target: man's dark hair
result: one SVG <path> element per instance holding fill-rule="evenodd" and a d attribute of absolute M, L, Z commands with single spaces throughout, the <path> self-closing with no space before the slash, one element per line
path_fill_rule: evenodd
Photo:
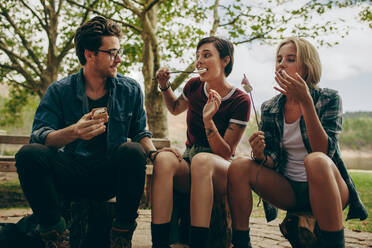
<path fill-rule="evenodd" d="M 234 61 L 234 49 L 233 45 L 230 41 L 222 39 L 218 37 L 212 36 L 208 37 L 207 37 L 200 40 L 197 46 L 197 50 L 203 45 L 209 43 L 213 43 L 216 48 L 218 51 L 221 59 L 223 59 L 227 56 L 231 57 L 229 63 L 225 66 L 224 71 L 226 77 L 231 73 Z"/>
<path fill-rule="evenodd" d="M 78 28 L 75 34 L 74 38 L 76 54 L 81 64 L 85 66 L 86 60 L 84 53 L 85 49 L 92 51 L 97 51 L 102 44 L 102 36 L 115 36 L 121 39 L 122 35 L 122 31 L 119 25 L 111 20 L 105 18 L 101 16 L 96 16 Z"/>

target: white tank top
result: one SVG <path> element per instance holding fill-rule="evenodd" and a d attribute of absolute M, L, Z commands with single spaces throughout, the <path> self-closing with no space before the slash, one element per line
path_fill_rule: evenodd
<path fill-rule="evenodd" d="M 284 172 L 285 176 L 294 181 L 302 182 L 306 182 L 307 180 L 306 172 L 304 164 L 304 159 L 308 153 L 305 147 L 302 139 L 300 127 L 299 122 L 300 124 L 300 117 L 293 123 L 288 124 L 284 120 L 283 144 L 288 154 L 288 159 L 286 169 Z"/>

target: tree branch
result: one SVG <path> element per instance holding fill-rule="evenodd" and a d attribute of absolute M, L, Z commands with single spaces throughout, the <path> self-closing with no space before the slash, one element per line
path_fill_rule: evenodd
<path fill-rule="evenodd" d="M 190 74 L 182 73 L 181 73 L 174 79 L 171 85 L 171 88 L 174 90 L 178 88 L 185 80 L 189 75 Z M 189 64 L 189 66 L 184 70 L 187 71 L 191 71 L 195 70 L 195 62 L 193 62 Z"/>
<path fill-rule="evenodd" d="M 120 5 L 127 9 L 131 11 L 136 15 L 140 17 L 142 13 L 142 11 L 141 11 L 136 7 L 128 0 L 121 0 L 123 1 L 123 5 Z"/>
<path fill-rule="evenodd" d="M 69 50 L 73 48 L 73 41 L 75 34 L 71 34 L 67 41 L 61 50 L 61 51 L 57 58 L 58 62 L 61 63 L 61 62 L 68 52 Z M 92 8 L 97 4 L 99 0 L 95 0 L 88 8 L 89 9 L 85 8 L 86 11 L 83 16 L 80 25 L 82 25 L 87 19 L 91 8 Z"/>
<path fill-rule="evenodd" d="M 138 1 L 134 0 L 132 1 L 136 3 L 139 5 L 144 6 L 144 4 Z"/>
<path fill-rule="evenodd" d="M 30 90 L 34 90 L 34 88 L 24 83 L 21 83 L 13 79 L 8 77 L 7 75 L 6 78 L 6 79 L 12 83 L 20 86 Z"/>
<path fill-rule="evenodd" d="M 3 15 L 14 29 L 15 32 L 19 37 L 20 38 L 23 45 L 26 49 L 28 53 L 32 59 L 36 64 L 41 73 L 42 69 L 40 62 L 37 57 L 32 50 L 29 45 L 27 41 L 23 35 L 15 24 L 13 20 L 8 14 L 9 13 L 3 10 L 1 14 Z"/>
<path fill-rule="evenodd" d="M 88 7 L 84 5 L 82 5 L 72 0 L 67 0 L 69 3 L 85 9 L 91 11 L 91 12 L 102 16 L 108 19 L 110 19 L 115 22 L 119 23 L 126 27 L 128 27 L 134 31 L 140 34 L 142 31 L 143 30 L 139 27 L 133 24 L 126 22 L 120 21 L 122 20 L 112 19 L 112 18 L 105 15 L 91 7 Z M 118 4 L 120 4 L 114 1 L 113 1 L 112 1 L 113 3 Z M 123 4 L 119 3 L 121 4 L 119 5 L 124 7 Z"/>
<path fill-rule="evenodd" d="M 215 0 L 215 2 L 213 8 L 213 17 L 214 19 L 212 27 L 210 31 L 210 36 L 214 36 L 216 32 L 220 22 L 220 20 L 218 12 L 219 0 Z"/>
<path fill-rule="evenodd" d="M 21 0 L 22 4 L 29 10 L 30 10 L 34 17 L 37 18 L 41 26 L 45 29 L 46 29 L 46 25 L 43 22 L 43 21 L 35 11 L 26 3 L 25 2 L 24 0 Z"/>
<path fill-rule="evenodd" d="M 240 19 L 241 16 L 245 16 L 241 14 L 238 15 L 229 22 L 228 23 L 220 24 L 219 27 L 221 27 L 228 26 L 233 24 Z"/>
<path fill-rule="evenodd" d="M 11 60 L 12 60 L 11 57 L 15 58 L 21 61 L 29 67 L 40 77 L 41 77 L 40 71 L 39 73 L 36 68 L 27 60 L 21 56 L 16 54 L 13 52 L 7 49 L 1 41 L 0 43 L 0 50 L 4 51 Z"/>
<path fill-rule="evenodd" d="M 48 13 L 47 12 L 47 7 L 45 3 L 45 0 L 40 0 L 40 2 L 43 7 L 44 18 L 45 24 L 45 29 L 48 36 L 49 38 L 49 25 L 47 17 Z"/>
<path fill-rule="evenodd" d="M 36 86 L 35 81 L 26 71 L 25 72 L 19 64 L 15 63 L 14 64 L 13 66 L 8 65 L 0 64 L 0 68 L 8 69 L 9 70 L 13 71 L 13 70 L 18 72 L 19 73 L 24 77 L 28 84 L 30 84 L 32 87 L 24 85 L 27 88 L 33 89 L 32 88 Z"/>
<path fill-rule="evenodd" d="M 257 39 L 261 39 L 265 37 L 265 35 L 269 32 L 264 32 L 266 33 L 260 34 L 258 35 L 242 41 L 234 42 L 233 43 L 233 44 L 237 45 L 245 43 L 249 43 Z"/>
<path fill-rule="evenodd" d="M 165 0 L 151 0 L 151 1 L 147 3 L 144 7 L 144 11 L 146 12 L 148 11 L 154 6 L 159 3 L 159 4 L 163 2 Z"/>
<path fill-rule="evenodd" d="M 56 14 L 58 17 L 63 6 L 64 0 L 60 0 L 59 3 L 56 13 Z"/>

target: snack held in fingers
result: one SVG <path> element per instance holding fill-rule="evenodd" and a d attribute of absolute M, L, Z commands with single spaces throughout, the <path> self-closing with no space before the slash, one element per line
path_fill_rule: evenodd
<path fill-rule="evenodd" d="M 108 117 L 107 109 L 106 107 L 102 107 L 100 108 L 96 108 L 92 109 L 91 114 L 91 119 L 102 119 L 100 118 L 104 119 L 104 122 L 107 123 L 108 121 L 109 115 Z"/>

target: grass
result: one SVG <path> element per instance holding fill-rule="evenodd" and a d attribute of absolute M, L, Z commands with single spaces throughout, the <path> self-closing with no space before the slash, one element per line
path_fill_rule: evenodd
<path fill-rule="evenodd" d="M 358 231 L 363 231 L 372 232 L 372 173 L 349 171 L 350 174 L 356 186 L 362 201 L 367 209 L 368 213 L 370 217 L 363 221 L 355 220 L 344 221 L 344 224 L 347 229 Z M 9 208 L 23 208 L 28 207 L 27 202 L 24 197 L 21 189 L 18 180 L 11 180 L 13 181 L 0 182 L 0 209 Z M 262 205 L 262 202 L 259 207 L 256 206 L 258 201 L 258 197 L 255 193 L 253 196 L 254 200 L 254 205 L 252 215 L 252 217 L 261 218 L 265 217 Z M 285 211 L 279 210 L 279 218 L 283 219 L 285 215 Z M 346 218 L 347 208 L 344 213 L 344 219 Z"/>
<path fill-rule="evenodd" d="M 360 197 L 367 210 L 369 216 L 366 220 L 362 221 L 358 220 L 350 220 L 344 223 L 346 228 L 359 231 L 363 231 L 372 232 L 372 173 L 354 172 L 349 172 L 355 184 Z M 344 211 L 344 220 L 346 217 L 347 211 Z"/>

